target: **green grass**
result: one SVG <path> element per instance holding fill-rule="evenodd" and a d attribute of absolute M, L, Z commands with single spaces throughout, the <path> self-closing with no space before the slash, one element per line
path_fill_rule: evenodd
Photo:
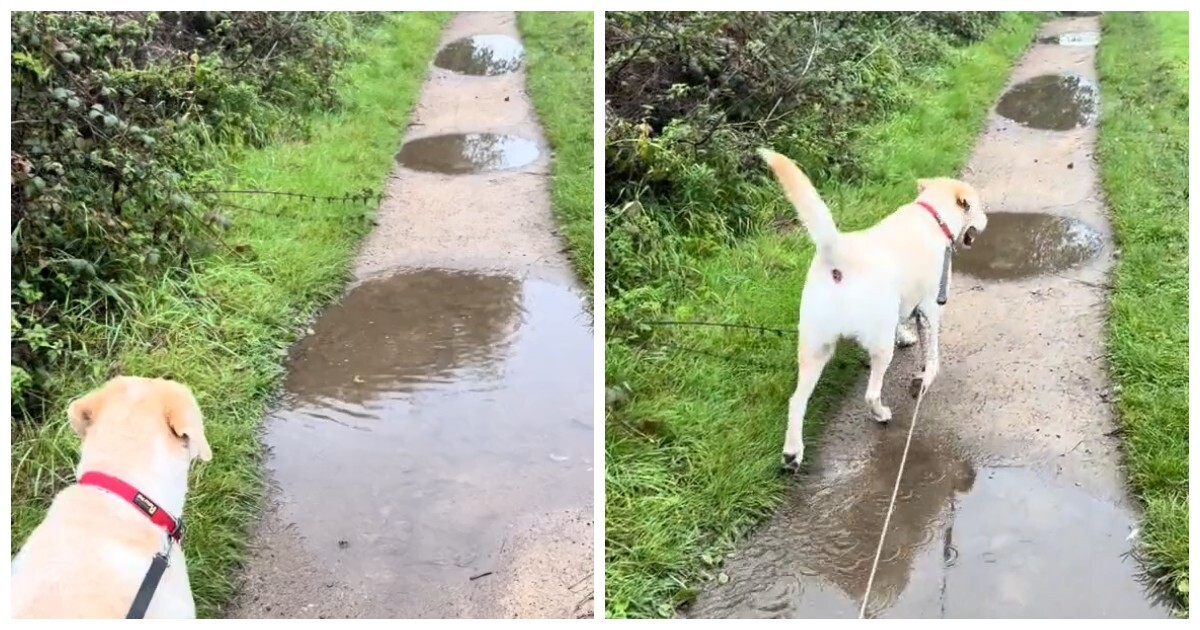
<path fill-rule="evenodd" d="M 527 79 L 529 92 L 554 154 L 553 162 L 552 203 L 573 262 L 581 279 L 590 288 L 593 284 L 594 222 L 594 177 L 593 12 L 523 12 L 518 14 L 518 23 L 526 49 Z"/>
<path fill-rule="evenodd" d="M 784 483 L 778 474 L 779 445 L 786 419 L 786 404 L 795 380 L 794 338 L 680 329 L 659 329 L 653 347 L 638 349 L 612 338 L 606 344 L 606 381 L 609 386 L 629 386 L 629 399 L 608 412 L 606 420 L 606 616 L 613 617 L 667 616 L 689 598 L 736 538 L 771 512 L 781 498 Z M 861 140 L 868 153 L 866 183 L 823 186 L 821 191 L 846 231 L 868 226 L 915 194 L 915 178 L 959 172 L 991 105 L 1007 79 L 1009 67 L 1029 43 L 1042 17 L 1035 14 L 1009 14 L 986 42 L 951 52 L 946 64 L 919 72 L 912 86 L 914 106 L 865 131 Z M 697 269 L 701 281 L 685 295 L 674 296 L 671 318 L 754 323 L 793 329 L 803 275 L 813 253 L 809 240 L 799 234 L 763 233 L 712 256 L 683 262 Z M 818 449 L 822 417 L 860 373 L 859 351 L 841 351 L 826 370 L 810 405 L 807 429 L 809 453 Z M 753 358 L 757 365 L 738 363 L 700 353 Z M 777 203 L 786 204 L 776 190 Z"/>
<path fill-rule="evenodd" d="M 263 487 L 257 430 L 281 372 L 282 355 L 299 324 L 342 290 L 353 250 L 370 225 L 368 207 L 339 204 L 293 204 L 274 198 L 246 198 L 233 201 L 254 210 L 233 211 L 233 229 L 224 239 L 248 252 L 244 258 L 221 252 L 202 260 L 194 274 L 164 278 L 142 288 L 134 312 L 96 329 L 90 362 L 69 377 L 56 407 L 63 410 L 69 398 L 89 390 L 114 373 L 171 377 L 191 385 L 206 415 L 206 431 L 215 458 L 194 469 L 185 517 L 188 527 L 186 546 L 191 582 L 201 617 L 218 615 L 234 590 L 237 567 L 244 553 L 250 526 L 258 515 Z M 315 116 L 309 141 L 278 145 L 238 157 L 230 169 L 229 187 L 295 191 L 334 196 L 367 188 L 380 191 L 447 17 L 445 13 L 408 13 L 392 16 L 365 37 L 363 56 L 345 75 L 343 111 Z M 33 435 L 13 432 L 11 541 L 15 550 L 41 519 L 52 495 L 71 480 L 79 443 L 59 413 Z"/>
<path fill-rule="evenodd" d="M 1141 535 L 1144 563 L 1174 597 L 1185 614 L 1188 609 L 1189 523 L 1188 490 L 1188 207 L 1188 13 L 1105 13 L 1098 61 L 1102 107 L 1097 158 L 1120 253 L 1113 275 L 1108 347 L 1125 445 L 1125 461 L 1132 487 L 1145 504 Z"/>

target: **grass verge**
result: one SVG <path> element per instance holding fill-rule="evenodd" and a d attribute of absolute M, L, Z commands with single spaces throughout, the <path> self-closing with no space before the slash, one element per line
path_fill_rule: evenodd
<path fill-rule="evenodd" d="M 776 507 L 784 488 L 778 474 L 779 442 L 795 377 L 794 339 L 666 328 L 657 332 L 654 347 L 634 347 L 614 338 L 606 343 L 606 383 L 629 390 L 628 399 L 609 410 L 606 419 L 606 616 L 611 617 L 668 616 L 689 599 L 734 540 Z M 822 187 L 822 195 L 837 210 L 839 226 L 846 230 L 865 228 L 914 195 L 916 178 L 960 170 L 992 103 L 1007 79 L 1009 66 L 1025 50 L 1042 18 L 1039 14 L 1011 13 L 983 43 L 951 52 L 944 65 L 919 71 L 907 89 L 918 95 L 914 106 L 862 132 L 867 167 L 864 181 Z M 814 251 L 807 237 L 765 232 L 703 258 L 681 261 L 697 270 L 701 280 L 684 295 L 673 296 L 672 318 L 755 323 L 787 329 L 794 327 L 801 279 Z M 855 352 L 840 351 L 827 368 L 810 404 L 806 433 L 815 438 L 825 414 L 861 371 Z M 752 357 L 746 364 L 721 357 Z M 775 203 L 786 204 L 776 190 Z"/>
<path fill-rule="evenodd" d="M 593 284 L 594 220 L 594 175 L 593 38 L 594 18 L 592 12 L 520 12 L 518 16 L 518 24 L 526 48 L 527 84 L 534 106 L 553 150 L 552 203 L 573 262 L 581 279 L 590 288 Z"/>
<path fill-rule="evenodd" d="M 1189 606 L 1188 405 L 1188 103 L 1188 14 L 1184 12 L 1132 13 L 1104 13 L 1098 60 L 1102 104 L 1097 157 L 1120 253 L 1114 272 L 1107 340 L 1125 448 L 1125 460 L 1131 485 L 1143 501 L 1142 558 L 1147 568 L 1167 588 L 1186 615 Z"/>
<path fill-rule="evenodd" d="M 369 209 L 337 204 L 298 204 L 264 196 L 234 200 L 241 208 L 231 212 L 233 227 L 223 238 L 243 254 L 224 251 L 200 261 L 192 273 L 164 277 L 142 287 L 132 314 L 95 326 L 89 362 L 70 375 L 55 408 L 65 408 L 66 402 L 116 373 L 171 377 L 191 385 L 206 415 L 206 432 L 214 453 L 213 462 L 194 468 L 186 510 L 188 566 L 200 616 L 217 616 L 233 592 L 237 568 L 263 496 L 257 430 L 282 369 L 282 357 L 298 325 L 341 291 L 354 248 L 369 227 Z M 288 143 L 237 156 L 226 179 L 230 188 L 301 191 L 307 194 L 337 196 L 367 188 L 380 190 L 448 14 L 442 13 L 407 13 L 388 16 L 384 24 L 364 35 L 362 57 L 343 76 L 343 110 L 312 117 L 312 136 L 305 142 Z M 30 435 L 13 431 L 11 542 L 15 550 L 42 518 L 55 492 L 72 481 L 78 442 L 61 414 Z"/>

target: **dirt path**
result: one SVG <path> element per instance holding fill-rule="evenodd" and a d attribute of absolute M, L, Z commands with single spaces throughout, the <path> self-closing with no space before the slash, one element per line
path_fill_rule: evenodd
<path fill-rule="evenodd" d="M 868 614 L 881 617 L 1024 618 L 1162 617 L 1166 610 L 1150 602 L 1136 578 L 1138 565 L 1126 556 L 1137 517 L 1123 487 L 1103 346 L 1107 276 L 1114 254 L 1092 154 L 1096 139 L 1095 47 L 1085 36 L 1034 45 L 1015 67 L 1005 94 L 989 117 L 963 176 L 978 186 L 992 220 L 976 248 L 955 259 L 955 277 L 942 329 L 940 376 L 922 406 L 896 508 L 868 606 Z M 831 421 L 805 480 L 795 485 L 779 514 L 726 561 L 723 577 L 688 612 L 694 617 L 857 617 L 914 407 L 905 387 L 917 367 L 917 350 L 898 351 L 884 388 L 895 419 L 885 430 L 872 425 L 861 399 L 861 382 Z M 1098 17 L 1053 20 L 1043 27 L 1041 37 L 1077 32 L 1099 33 Z M 1075 76 L 1064 81 L 1036 78 L 1046 74 Z"/>
<path fill-rule="evenodd" d="M 341 302 L 329 308 L 291 352 L 282 400 L 266 426 L 273 500 L 257 534 L 241 594 L 231 616 L 253 618 L 535 617 L 568 618 L 592 615 L 592 332 L 584 301 L 555 232 L 548 191 L 549 152 L 525 90 L 518 33 L 512 13 L 468 13 L 451 20 L 415 111 L 374 229 L 357 258 L 354 282 Z"/>

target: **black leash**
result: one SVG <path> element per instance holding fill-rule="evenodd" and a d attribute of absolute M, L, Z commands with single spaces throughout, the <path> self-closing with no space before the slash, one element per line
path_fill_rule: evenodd
<path fill-rule="evenodd" d="M 667 341 L 661 341 L 661 346 L 679 351 L 722 360 L 731 363 L 767 370 L 784 369 L 794 367 L 794 363 L 773 362 L 737 356 L 723 354 L 700 349 L 695 347 L 678 344 Z"/>
<path fill-rule="evenodd" d="M 788 335 L 796 335 L 798 330 L 769 327 L 754 325 L 714 322 L 662 320 L 660 321 L 648 321 L 640 322 L 641 325 L 656 326 L 684 326 L 717 327 L 729 329 L 735 329 L 750 330 L 761 333 L 771 333 L 777 336 Z"/>
<path fill-rule="evenodd" d="M 155 555 L 130 608 L 126 616 L 127 619 L 139 619 L 144 618 L 158 586 L 169 564 L 169 556 L 174 540 L 168 535 L 166 548 Z"/>

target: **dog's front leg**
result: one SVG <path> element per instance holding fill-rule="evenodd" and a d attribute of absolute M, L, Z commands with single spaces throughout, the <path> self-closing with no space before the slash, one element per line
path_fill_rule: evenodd
<path fill-rule="evenodd" d="M 919 334 L 925 359 L 922 373 L 914 376 L 910 385 L 910 394 L 915 398 L 928 391 L 937 375 L 940 366 L 939 347 L 939 340 L 940 318 L 943 308 L 931 299 L 920 306 L 920 319 L 918 324 Z"/>

